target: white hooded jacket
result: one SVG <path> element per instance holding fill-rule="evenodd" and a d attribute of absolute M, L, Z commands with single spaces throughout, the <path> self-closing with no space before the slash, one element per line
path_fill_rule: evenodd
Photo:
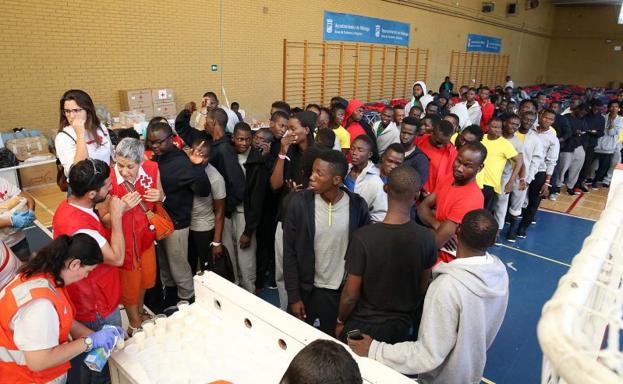
<path fill-rule="evenodd" d="M 420 98 L 416 100 L 415 96 L 412 96 L 411 100 L 405 107 L 405 113 L 408 115 L 411 108 L 419 102 L 422 108 L 423 112 L 422 117 L 425 113 L 426 106 L 435 99 L 432 97 L 434 96 L 428 95 L 427 91 L 428 92 L 426 84 L 422 81 L 416 81 L 412 87 L 412 91 L 415 85 L 420 85 L 423 91 L 423 94 Z"/>
<path fill-rule="evenodd" d="M 506 311 L 509 295 L 509 281 L 506 267 L 498 257 L 488 254 L 457 260 L 448 263 L 440 263 L 433 270 L 433 279 L 425 298 L 423 314 L 416 342 L 405 342 L 392 345 L 375 341 L 371 344 L 368 356 L 404 374 L 419 374 L 418 381 L 422 383 L 447 384 L 480 384 L 486 361 L 486 352 L 493 342 L 502 324 Z"/>

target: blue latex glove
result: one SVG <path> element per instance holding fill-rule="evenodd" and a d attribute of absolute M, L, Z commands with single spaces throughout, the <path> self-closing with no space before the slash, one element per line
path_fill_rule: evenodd
<path fill-rule="evenodd" d="M 93 349 L 102 347 L 109 351 L 113 349 L 117 340 L 116 337 L 122 337 L 119 332 L 119 328 L 112 326 L 114 327 L 106 327 L 100 330 L 101 331 L 94 332 L 89 335 L 93 342 Z"/>
<path fill-rule="evenodd" d="M 14 228 L 23 229 L 30 225 L 34 221 L 35 217 L 34 212 L 30 211 L 24 211 L 16 212 L 11 216 L 11 220 Z"/>

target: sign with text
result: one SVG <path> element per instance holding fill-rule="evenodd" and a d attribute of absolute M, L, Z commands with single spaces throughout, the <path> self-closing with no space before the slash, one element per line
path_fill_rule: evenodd
<path fill-rule="evenodd" d="M 409 42 L 410 24 L 362 16 L 348 14 L 336 13 L 325 11 L 324 16 L 324 40 L 350 41 L 371 43 L 408 46 Z"/>
<path fill-rule="evenodd" d="M 477 52 L 500 53 L 501 49 L 502 42 L 501 38 L 492 37 L 488 36 L 472 34 L 468 34 L 467 43 L 467 52 Z"/>

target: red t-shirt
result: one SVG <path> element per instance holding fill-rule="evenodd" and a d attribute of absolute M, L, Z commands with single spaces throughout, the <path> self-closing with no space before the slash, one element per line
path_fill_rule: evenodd
<path fill-rule="evenodd" d="M 464 215 L 473 210 L 484 208 L 484 197 L 480 189 L 475 181 L 462 186 L 453 185 L 454 177 L 452 174 L 437 185 L 436 194 L 436 210 L 435 214 L 437 221 L 442 222 L 449 220 L 459 224 L 462 222 Z M 439 259 L 445 262 L 453 260 L 453 256 L 440 250 L 439 253 Z"/>
<path fill-rule="evenodd" d="M 97 312 L 103 319 L 116 310 L 120 301 L 120 281 L 119 268 L 101 263 L 85 278 L 66 287 L 75 309 L 75 319 L 82 322 L 95 322 Z M 88 229 L 95 230 L 110 242 L 110 232 L 103 225 L 100 220 L 85 212 L 71 205 L 65 200 L 58 207 L 53 218 L 53 235 L 55 239 L 61 235 L 72 235 L 80 229 Z"/>
<path fill-rule="evenodd" d="M 480 124 L 482 129 L 484 133 L 487 133 L 488 129 L 487 125 L 489 121 L 493 116 L 495 109 L 494 105 L 490 101 L 485 104 L 483 104 L 480 100 L 479 102 L 481 109 L 482 115 Z"/>
<path fill-rule="evenodd" d="M 431 134 L 425 134 L 415 139 L 415 143 L 426 155 L 429 159 L 429 174 L 427 182 L 423 185 L 423 189 L 429 192 L 435 191 L 437 185 L 449 175 L 452 176 L 453 170 L 453 163 L 457 155 L 456 148 L 450 143 L 440 149 L 432 145 L 429 140 Z"/>

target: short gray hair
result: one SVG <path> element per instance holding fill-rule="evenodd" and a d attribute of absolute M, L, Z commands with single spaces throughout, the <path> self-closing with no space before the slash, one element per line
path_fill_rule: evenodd
<path fill-rule="evenodd" d="M 115 148 L 115 157 L 122 157 L 135 162 L 135 163 L 140 165 L 144 160 L 144 155 L 145 147 L 143 143 L 138 139 L 132 138 L 124 138 L 119 142 Z"/>

